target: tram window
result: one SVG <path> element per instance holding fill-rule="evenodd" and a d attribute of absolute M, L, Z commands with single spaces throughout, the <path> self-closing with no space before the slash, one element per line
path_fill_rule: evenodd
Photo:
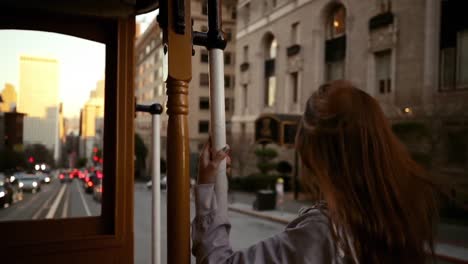
<path fill-rule="evenodd" d="M 205 120 L 200 120 L 198 126 L 199 133 L 208 133 L 209 129 L 209 121 Z"/>
<path fill-rule="evenodd" d="M 52 219 L 97 216 L 101 215 L 101 206 L 103 170 L 104 124 L 104 106 L 105 86 L 104 75 L 106 60 L 106 44 L 61 34 L 37 31 L 19 30 L 0 30 L 0 55 L 1 59 L 0 84 L 0 91 L 3 100 L 0 104 L 0 131 L 1 135 L 0 148 L 0 205 L 6 209 L 0 211 L 0 221 Z"/>

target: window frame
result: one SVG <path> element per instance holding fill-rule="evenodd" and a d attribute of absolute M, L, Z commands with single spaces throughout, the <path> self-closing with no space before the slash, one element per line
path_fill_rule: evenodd
<path fill-rule="evenodd" d="M 3 231 L 3 236 L 15 238 L 8 241 L 6 245 L 0 242 L 3 249 L 13 254 L 19 248 L 23 251 L 33 250 L 37 252 L 56 251 L 57 257 L 73 248 L 77 251 L 89 250 L 89 257 L 96 248 L 119 248 L 127 252 L 132 249 L 124 239 L 130 237 L 125 232 L 129 227 L 127 223 L 134 217 L 126 215 L 134 206 L 127 203 L 132 200 L 133 184 L 133 179 L 125 176 L 133 170 L 133 161 L 126 161 L 128 157 L 125 153 L 133 149 L 133 132 L 122 129 L 133 124 L 134 108 L 133 86 L 134 82 L 133 74 L 134 70 L 133 38 L 127 37 L 134 34 L 135 26 L 133 19 L 102 18 L 78 15 L 65 15 L 42 11 L 24 10 L 11 9 L 1 11 L 0 29 L 29 30 L 57 33 L 103 43 L 106 47 L 105 79 L 104 152 L 106 161 L 103 165 L 103 173 L 107 176 L 102 179 L 106 190 L 103 194 L 101 215 L 88 217 L 57 219 L 40 221 L 34 220 L 28 220 L 0 222 L 0 227 Z M 129 93 L 133 96 L 124 96 Z"/>
<path fill-rule="evenodd" d="M 198 133 L 200 134 L 209 133 L 209 120 L 199 120 L 198 123 Z M 205 128 L 206 125 L 206 130 Z"/>

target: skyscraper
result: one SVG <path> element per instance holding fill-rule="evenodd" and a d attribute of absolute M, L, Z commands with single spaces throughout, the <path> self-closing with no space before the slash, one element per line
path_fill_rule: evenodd
<path fill-rule="evenodd" d="M 6 83 L 4 88 L 1 93 L 2 98 L 4 103 L 0 105 L 0 111 L 5 112 L 11 112 L 13 107 L 16 107 L 17 99 L 17 94 L 13 85 L 8 83 Z"/>
<path fill-rule="evenodd" d="M 26 114 L 24 121 L 23 139 L 25 144 L 33 144 L 38 143 L 43 144 L 50 150 L 56 152 L 58 148 L 58 118 L 59 96 L 59 63 L 56 59 L 27 56 L 20 56 L 20 81 L 18 107 L 18 111 Z M 54 157 L 58 157 L 58 153 L 54 153 Z"/>

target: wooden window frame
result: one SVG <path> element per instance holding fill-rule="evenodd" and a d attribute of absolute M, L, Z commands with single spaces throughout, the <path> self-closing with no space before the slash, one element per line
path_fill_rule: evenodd
<path fill-rule="evenodd" d="M 134 64 L 133 43 L 135 31 L 135 22 L 133 18 L 100 18 L 88 16 L 59 14 L 45 11 L 12 8 L 0 10 L 0 29 L 29 30 L 53 32 L 77 37 L 106 44 L 104 144 L 104 153 L 106 161 L 103 165 L 104 178 L 103 183 L 104 188 L 101 215 L 88 217 L 59 219 L 35 220 L 0 222 L 1 234 L 9 239 L 0 241 L 0 246 L 4 252 L 8 252 L 6 259 L 12 258 L 15 262 L 34 257 L 35 261 L 42 263 L 54 256 L 54 261 L 61 262 L 69 261 L 70 256 L 79 255 L 84 262 L 101 260 L 105 263 L 133 263 L 133 162 L 134 130 L 133 126 L 134 112 L 133 80 Z"/>

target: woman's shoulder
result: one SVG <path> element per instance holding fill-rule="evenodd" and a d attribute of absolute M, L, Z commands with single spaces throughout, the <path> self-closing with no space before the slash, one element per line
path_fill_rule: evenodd
<path fill-rule="evenodd" d="M 301 209 L 297 218 L 292 221 L 287 225 L 286 229 L 295 228 L 301 227 L 307 225 L 312 225 L 316 228 L 323 228 L 328 229 L 329 225 L 328 208 L 325 202 L 319 201 L 311 206 L 302 208 Z"/>

